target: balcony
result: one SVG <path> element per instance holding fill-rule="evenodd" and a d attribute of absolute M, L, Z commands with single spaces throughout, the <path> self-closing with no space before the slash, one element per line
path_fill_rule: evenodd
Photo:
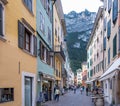
<path fill-rule="evenodd" d="M 65 55 L 63 49 L 61 45 L 57 45 L 56 47 L 55 45 L 55 50 L 54 51 L 55 55 L 59 56 L 61 58 L 62 56 L 62 58 L 65 62 Z"/>

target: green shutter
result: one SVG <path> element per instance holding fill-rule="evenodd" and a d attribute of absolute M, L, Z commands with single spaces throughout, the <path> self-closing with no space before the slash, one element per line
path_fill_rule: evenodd
<path fill-rule="evenodd" d="M 0 35 L 3 36 L 3 8 L 1 3 L 0 6 Z"/>
<path fill-rule="evenodd" d="M 117 36 L 116 34 L 113 40 L 113 57 L 116 56 L 117 52 Z"/>
<path fill-rule="evenodd" d="M 22 49 L 24 48 L 24 39 L 25 29 L 23 24 L 19 21 L 18 22 L 18 47 Z"/>

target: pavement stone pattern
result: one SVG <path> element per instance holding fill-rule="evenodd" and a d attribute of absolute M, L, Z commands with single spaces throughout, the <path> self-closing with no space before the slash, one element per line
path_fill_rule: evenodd
<path fill-rule="evenodd" d="M 79 89 L 78 88 L 76 92 L 74 95 L 74 91 L 70 91 L 65 94 L 62 96 L 61 95 L 58 102 L 53 100 L 54 101 L 49 101 L 43 104 L 43 106 L 95 106 L 93 104 L 90 96 L 86 96 L 86 94 L 84 90 L 83 94 L 81 94 Z"/>

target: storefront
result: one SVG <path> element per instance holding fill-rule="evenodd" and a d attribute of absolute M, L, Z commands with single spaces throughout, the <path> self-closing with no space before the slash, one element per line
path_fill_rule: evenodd
<path fill-rule="evenodd" d="M 48 100 L 53 100 L 54 90 L 53 92 L 54 88 L 54 76 L 53 76 L 43 73 L 40 72 L 38 78 L 38 87 L 36 88 L 38 88 L 37 92 L 38 96 L 37 95 L 38 99 L 40 98 L 38 97 L 42 98 L 42 103 L 43 102 L 50 101 Z M 41 94 L 42 97 L 39 96 Z M 37 100 L 40 101 L 41 101 L 41 100 Z"/>
<path fill-rule="evenodd" d="M 109 97 L 105 98 L 105 100 L 110 104 L 116 104 L 116 105 L 120 104 L 120 58 L 118 58 L 106 71 L 100 78 L 100 81 L 104 82 L 103 83 L 104 95 L 107 96 Z"/>

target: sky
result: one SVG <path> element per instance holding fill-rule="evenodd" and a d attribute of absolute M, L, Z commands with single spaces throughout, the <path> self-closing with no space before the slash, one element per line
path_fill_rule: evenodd
<path fill-rule="evenodd" d="M 92 12 L 97 12 L 100 5 L 101 6 L 103 3 L 99 0 L 61 0 L 62 2 L 63 10 L 65 14 L 66 14 L 73 10 L 79 13 L 80 12 L 85 10 L 86 9 L 87 9 Z"/>

